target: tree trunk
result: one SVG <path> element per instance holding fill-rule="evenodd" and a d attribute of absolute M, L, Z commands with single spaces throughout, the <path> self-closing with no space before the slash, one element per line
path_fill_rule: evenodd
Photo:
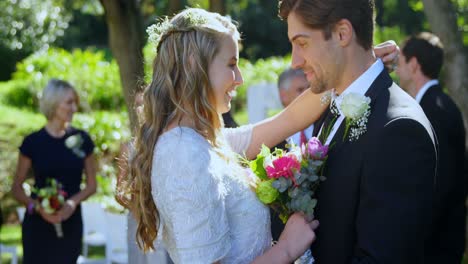
<path fill-rule="evenodd" d="M 461 32 L 458 29 L 456 12 L 450 0 L 423 0 L 424 6 L 424 10 L 430 24 L 432 31 L 439 36 L 444 46 L 445 56 L 445 60 L 444 64 L 445 70 L 445 85 L 448 89 L 449 93 L 460 109 L 463 115 L 464 119 L 465 128 L 468 128 L 468 59 L 464 49 Z"/>
<path fill-rule="evenodd" d="M 384 13 L 385 9 L 384 8 L 383 0 L 376 0 L 375 3 L 375 8 L 377 12 L 376 13 L 376 23 L 379 27 L 383 27 L 385 26 L 383 21 Z"/>
<path fill-rule="evenodd" d="M 130 127 L 133 134 L 137 124 L 137 119 L 134 106 L 134 98 L 136 91 L 140 89 L 143 82 L 144 74 L 143 64 L 144 60 L 142 51 L 143 45 L 143 30 L 141 13 L 138 0 L 100 0 L 105 12 L 106 21 L 109 31 L 109 45 L 114 56 L 119 66 L 119 70 L 122 87 L 125 100 L 129 115 Z"/>
<path fill-rule="evenodd" d="M 227 14 L 226 13 L 225 1 L 223 0 L 210 0 L 209 3 L 210 7 L 210 11 L 219 13 L 223 15 Z"/>
<path fill-rule="evenodd" d="M 168 11 L 168 15 L 171 16 L 175 15 L 179 11 L 183 9 L 183 4 L 182 0 L 170 0 L 169 2 Z"/>

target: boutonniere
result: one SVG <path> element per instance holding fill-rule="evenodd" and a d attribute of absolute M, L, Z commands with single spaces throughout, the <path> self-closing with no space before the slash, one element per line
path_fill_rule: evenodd
<path fill-rule="evenodd" d="M 344 96 L 340 106 L 341 111 L 345 117 L 346 126 L 343 141 L 350 131 L 349 140 L 354 141 L 358 139 L 361 135 L 365 133 L 367 129 L 367 124 L 368 118 L 370 114 L 370 104 L 371 100 L 369 97 L 355 93 L 349 93 Z"/>
<path fill-rule="evenodd" d="M 85 156 L 85 154 L 81 147 L 83 143 L 83 139 L 81 135 L 82 134 L 76 134 L 69 137 L 65 140 L 65 146 L 70 149 L 72 150 L 72 152 L 80 158 L 84 158 Z"/>

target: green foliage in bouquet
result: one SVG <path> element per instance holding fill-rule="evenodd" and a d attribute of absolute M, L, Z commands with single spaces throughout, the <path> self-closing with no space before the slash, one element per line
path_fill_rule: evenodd
<path fill-rule="evenodd" d="M 40 188 L 32 187 L 32 193 L 36 195 L 36 196 L 39 201 L 41 207 L 47 214 L 52 214 L 56 212 L 61 209 L 61 208 L 65 202 L 65 198 L 68 194 L 63 190 L 63 186 L 55 179 L 51 178 L 47 178 L 45 187 Z"/>

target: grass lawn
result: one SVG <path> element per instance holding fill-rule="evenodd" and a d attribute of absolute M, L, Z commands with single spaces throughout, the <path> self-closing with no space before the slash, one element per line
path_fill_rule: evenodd
<path fill-rule="evenodd" d="M 6 245 L 13 246 L 17 246 L 18 264 L 22 264 L 22 260 L 23 252 L 21 241 L 21 225 L 5 225 L 1 227 L 0 238 L 0 243 Z M 89 251 L 89 258 L 96 258 L 94 259 L 104 258 L 105 254 L 105 247 L 90 247 L 88 253 Z M 0 264 L 10 264 L 11 260 L 11 255 L 6 253 L 1 255 L 1 259 Z"/>

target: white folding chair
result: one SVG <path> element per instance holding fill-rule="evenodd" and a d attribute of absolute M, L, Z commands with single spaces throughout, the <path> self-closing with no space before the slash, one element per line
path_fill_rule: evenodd
<path fill-rule="evenodd" d="M 104 259 L 90 259 L 80 255 L 78 259 L 76 264 L 105 264 L 106 262 L 106 260 Z"/>
<path fill-rule="evenodd" d="M 11 264 L 17 264 L 18 262 L 17 254 L 17 250 L 16 246 L 8 246 L 1 244 L 0 245 L 0 255 L 4 253 L 12 254 L 11 255 Z M 1 260 L 1 255 L 0 258 Z"/>
<path fill-rule="evenodd" d="M 275 84 L 269 83 L 261 83 L 248 87 L 247 92 L 247 102 L 248 122 L 251 124 L 261 121 L 268 117 L 268 111 L 275 109 L 282 109 L 283 107 L 280 100 L 278 89 Z"/>
<path fill-rule="evenodd" d="M 122 264 L 128 264 L 128 256 L 127 233 L 127 218 L 126 214 L 117 214 L 105 211 L 105 215 L 107 231 L 107 234 L 106 257 L 107 264 L 115 263 Z"/>
<path fill-rule="evenodd" d="M 106 223 L 104 211 L 100 203 L 96 202 L 84 202 L 80 204 L 82 208 L 83 226 L 83 256 L 86 257 L 88 256 L 88 246 L 107 246 L 106 229 Z"/>

